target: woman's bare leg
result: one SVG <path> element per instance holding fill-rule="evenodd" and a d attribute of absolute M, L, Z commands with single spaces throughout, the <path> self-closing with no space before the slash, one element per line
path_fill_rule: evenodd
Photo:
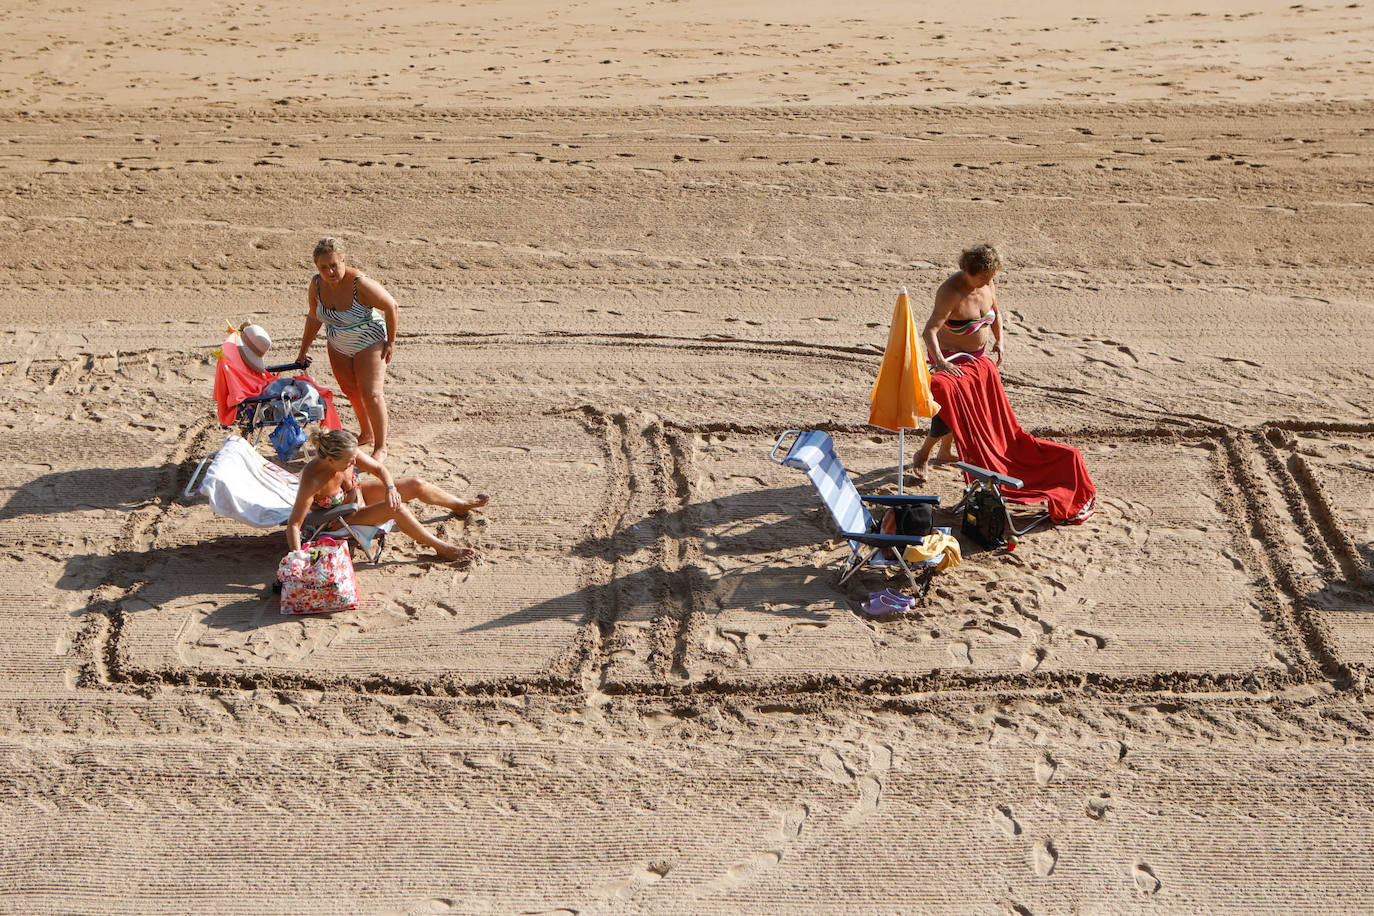
<path fill-rule="evenodd" d="M 430 533 L 403 504 L 399 509 L 392 509 L 385 501 L 367 506 L 345 519 L 351 525 L 379 525 L 388 520 L 394 519 L 399 529 L 419 543 L 428 547 L 441 557 L 448 560 L 471 559 L 474 555 L 474 551 L 448 543 Z"/>
<path fill-rule="evenodd" d="M 327 350 L 334 376 L 342 392 L 352 406 L 359 425 L 359 446 L 370 444 L 375 440 L 370 418 L 365 408 L 353 358 L 345 356 L 328 346 Z"/>
<path fill-rule="evenodd" d="M 924 440 L 913 458 L 911 472 L 914 479 L 921 484 L 927 480 L 929 460 L 938 438 L 928 435 Z"/>
<path fill-rule="evenodd" d="M 449 509 L 456 515 L 463 516 L 473 509 L 486 505 L 490 497 L 486 494 L 480 493 L 471 498 L 462 498 L 449 493 L 436 485 L 422 478 L 416 477 L 406 477 L 395 481 L 399 495 L 404 502 L 417 499 L 427 504 Z M 361 485 L 366 503 L 385 502 L 386 497 L 384 485 L 377 481 L 369 480 Z"/>
<path fill-rule="evenodd" d="M 951 463 L 959 459 L 954 449 L 954 443 L 952 433 L 950 433 L 940 439 L 940 448 L 934 459 L 938 463 Z"/>
<path fill-rule="evenodd" d="M 379 342 L 355 354 L 353 364 L 361 400 L 361 413 L 366 412 L 373 435 L 372 457 L 384 462 L 387 452 L 388 415 L 384 394 L 384 384 L 387 365 L 382 359 L 383 342 Z"/>

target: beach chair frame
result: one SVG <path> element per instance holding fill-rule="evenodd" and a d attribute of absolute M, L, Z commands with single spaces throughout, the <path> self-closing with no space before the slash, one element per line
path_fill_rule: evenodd
<path fill-rule="evenodd" d="M 356 506 L 341 506 L 328 510 L 309 513 L 302 526 L 301 541 L 305 544 L 327 534 L 338 532 L 344 533 L 364 557 L 374 564 L 378 563 L 385 545 L 386 536 L 394 527 L 394 521 L 388 521 L 380 526 L 368 526 L 350 525 L 346 518 L 357 511 Z"/>
<path fill-rule="evenodd" d="M 909 564 L 902 555 L 906 547 L 921 544 L 925 536 L 890 535 L 877 532 L 878 525 L 867 506 L 896 507 L 923 504 L 938 507 L 939 497 L 927 495 L 865 495 L 859 493 L 835 451 L 833 441 L 829 434 L 818 430 L 786 430 L 779 436 L 769 456 L 775 463 L 805 472 L 849 547 L 850 553 L 842 568 L 838 583 L 842 587 L 864 567 L 898 567 L 906 576 L 915 596 L 919 599 L 926 594 L 938 565 L 937 559 Z M 781 459 L 778 455 L 789 435 L 797 437 Z"/>
<path fill-rule="evenodd" d="M 1016 547 L 1016 539 L 1051 519 L 1048 510 L 1035 516 L 1018 528 L 1009 504 L 1002 493 L 1002 487 L 1021 489 L 1024 485 L 1022 480 L 996 472 L 965 462 L 955 462 L 955 466 L 973 478 L 967 483 L 960 500 L 954 510 L 956 514 L 962 512 L 973 495 L 981 490 L 986 490 L 1002 502 L 1005 513 L 1006 530 L 1010 532 L 1011 537 L 1006 539 L 1004 544 L 1010 551 Z"/>
<path fill-rule="evenodd" d="M 188 499 L 206 492 L 216 512 L 259 528 L 281 527 L 292 506 L 295 475 L 258 453 L 246 439 L 231 434 L 216 455 L 224 452 L 227 460 L 254 469 L 247 482 L 240 476 L 240 486 L 227 486 L 228 475 L 211 481 L 212 470 L 207 472 L 201 487 L 193 490 L 195 476 L 182 493 Z M 309 513 L 302 527 L 302 544 L 336 530 L 344 534 L 363 557 L 375 564 L 379 562 L 387 534 L 394 528 L 394 521 L 388 521 L 379 526 L 365 526 L 348 523 L 347 517 L 357 511 L 357 506 L 347 505 Z M 216 505 L 216 496 L 220 493 L 233 493 L 238 495 Z M 272 484 L 264 486 L 252 480 L 255 475 L 270 479 Z"/>

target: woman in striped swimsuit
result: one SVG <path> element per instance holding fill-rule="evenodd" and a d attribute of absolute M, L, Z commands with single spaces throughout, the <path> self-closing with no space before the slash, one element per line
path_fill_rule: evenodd
<path fill-rule="evenodd" d="M 388 415 L 384 394 L 385 371 L 393 356 L 397 329 L 397 303 L 380 284 L 345 264 L 343 248 L 334 238 L 324 238 L 315 245 L 313 258 L 319 274 L 308 284 L 308 309 L 297 362 L 302 362 L 322 326 L 326 330 L 328 354 L 335 378 L 354 409 L 360 427 L 359 446 L 370 446 L 373 459 L 384 462 L 387 452 Z"/>
<path fill-rule="evenodd" d="M 978 244 L 962 252 L 959 261 L 960 270 L 944 281 L 936 292 L 934 308 L 922 334 L 932 371 L 962 375 L 958 361 L 987 354 L 1000 366 L 1003 356 L 1003 328 L 997 309 L 997 296 L 993 278 L 1002 267 L 1001 255 L 991 244 Z M 947 462 L 955 460 L 951 431 L 938 414 L 932 420 L 930 432 L 913 459 L 912 475 L 919 482 L 925 481 L 933 447 L 940 442 L 940 451 L 936 461 Z"/>

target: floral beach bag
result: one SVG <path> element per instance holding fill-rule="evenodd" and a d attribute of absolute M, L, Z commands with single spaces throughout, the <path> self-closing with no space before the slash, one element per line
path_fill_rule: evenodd
<path fill-rule="evenodd" d="M 327 537 L 302 545 L 302 549 L 288 553 L 280 562 L 277 576 L 282 585 L 281 594 L 281 613 L 290 615 L 332 612 L 357 608 L 359 603 L 355 573 L 347 543 Z"/>

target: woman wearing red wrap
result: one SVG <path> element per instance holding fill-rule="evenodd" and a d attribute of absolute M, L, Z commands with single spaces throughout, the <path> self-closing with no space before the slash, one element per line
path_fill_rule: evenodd
<path fill-rule="evenodd" d="M 964 250 L 959 257 L 959 270 L 944 281 L 937 290 L 933 311 L 921 335 L 932 371 L 962 375 L 957 362 L 969 356 L 990 355 L 1000 366 L 1004 348 L 1003 327 L 997 309 L 997 298 L 994 277 L 1002 268 L 1002 258 L 994 245 L 983 243 Z M 925 482 L 932 451 L 938 441 L 941 449 L 935 460 L 942 462 L 955 461 L 952 437 L 949 428 L 938 414 L 932 419 L 930 432 L 913 459 L 912 475 L 919 482 Z"/>

